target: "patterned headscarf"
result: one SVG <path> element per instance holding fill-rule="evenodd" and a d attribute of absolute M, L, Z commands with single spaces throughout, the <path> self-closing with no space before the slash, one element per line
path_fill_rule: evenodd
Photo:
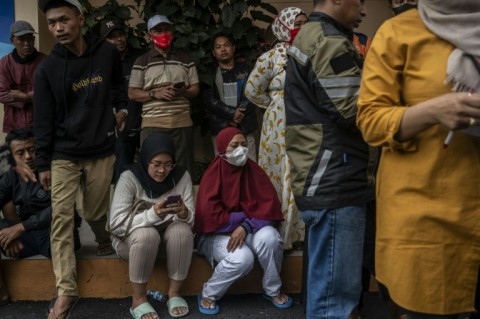
<path fill-rule="evenodd" d="M 286 42 L 290 41 L 290 30 L 294 28 L 294 24 L 296 17 L 300 14 L 304 14 L 306 15 L 304 11 L 299 8 L 293 7 L 288 7 L 280 11 L 280 12 L 272 24 L 272 30 L 275 36 L 279 41 Z"/>

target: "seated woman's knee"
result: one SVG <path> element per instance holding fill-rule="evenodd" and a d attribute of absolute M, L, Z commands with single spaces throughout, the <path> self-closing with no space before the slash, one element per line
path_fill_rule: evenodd
<path fill-rule="evenodd" d="M 274 227 L 270 226 L 266 226 L 261 229 L 254 234 L 254 238 L 253 243 L 256 249 L 275 249 L 282 245 L 282 241 L 280 236 L 278 232 Z"/>
<path fill-rule="evenodd" d="M 180 221 L 175 221 L 169 225 L 165 231 L 165 241 L 173 240 L 180 245 L 189 244 L 193 244 L 193 239 L 194 235 L 190 226 L 184 222 Z"/>
<path fill-rule="evenodd" d="M 241 270 L 243 274 L 244 273 L 250 272 L 253 268 L 254 264 L 254 259 L 255 261 L 254 255 L 250 249 L 247 245 L 245 245 L 241 248 L 239 248 L 234 251 L 234 253 L 228 255 L 225 259 L 226 262 L 231 264 L 233 265 L 237 265 L 237 268 Z"/>
<path fill-rule="evenodd" d="M 133 231 L 130 235 L 132 241 L 132 245 L 142 245 L 146 244 L 154 246 L 158 246 L 159 245 L 161 241 L 160 236 L 157 230 L 153 227 L 145 227 L 143 228 L 139 228 Z"/>

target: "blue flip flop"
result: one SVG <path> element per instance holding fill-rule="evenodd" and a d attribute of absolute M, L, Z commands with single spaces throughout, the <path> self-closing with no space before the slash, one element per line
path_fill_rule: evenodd
<path fill-rule="evenodd" d="M 292 307 L 293 303 L 293 299 L 290 297 L 288 297 L 288 299 L 285 303 L 281 304 L 276 302 L 273 298 L 275 297 L 279 297 L 281 295 L 273 296 L 274 297 L 269 296 L 264 293 L 263 295 L 262 293 L 263 298 L 267 299 L 267 300 L 271 301 L 274 306 L 281 309 L 286 309 Z"/>
<path fill-rule="evenodd" d="M 201 303 L 203 297 L 200 293 L 198 296 L 197 294 L 198 307 L 199 311 L 203 314 L 208 315 L 214 315 L 219 313 L 220 312 L 220 308 L 217 303 L 216 305 L 215 303 L 215 308 L 207 308 L 203 307 Z M 205 298 L 209 303 L 213 303 L 211 299 L 207 298 Z"/>

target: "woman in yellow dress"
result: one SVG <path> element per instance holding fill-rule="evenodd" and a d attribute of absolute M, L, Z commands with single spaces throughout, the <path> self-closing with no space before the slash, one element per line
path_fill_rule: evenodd
<path fill-rule="evenodd" d="M 412 9 L 386 21 L 377 32 L 366 58 L 358 104 L 357 123 L 366 141 L 373 146 L 383 146 L 377 178 L 377 210 L 376 277 L 387 289 L 393 301 L 406 310 L 411 319 L 442 318 L 466 318 L 480 303 L 479 271 L 480 261 L 480 137 L 466 133 L 465 129 L 480 123 L 480 17 L 480 2 L 464 0 L 457 1 L 421 0 L 417 9 Z M 450 130 L 456 131 L 447 148 L 443 146 Z"/>

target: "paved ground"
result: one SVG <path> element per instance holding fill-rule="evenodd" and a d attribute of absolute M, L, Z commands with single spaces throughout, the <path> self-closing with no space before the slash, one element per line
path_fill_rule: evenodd
<path fill-rule="evenodd" d="M 305 318 L 302 304 L 300 304 L 300 295 L 292 295 L 295 303 L 292 308 L 285 310 L 277 309 L 259 295 L 226 295 L 219 303 L 221 310 L 220 314 L 216 316 L 206 316 L 199 313 L 195 296 L 186 298 L 190 308 L 190 315 L 185 318 L 217 319 L 268 318 L 282 319 Z M 72 319 L 124 319 L 131 318 L 129 311 L 130 299 L 126 298 L 124 299 L 81 299 L 75 309 L 75 314 Z M 0 319 L 18 319 L 16 318 L 29 319 L 46 318 L 46 312 L 49 302 L 45 301 L 39 302 L 24 302 L 19 302 L 0 308 Z M 363 319 L 387 319 L 386 313 L 378 298 L 376 293 L 366 293 L 364 297 L 365 306 Z M 170 318 L 166 308 L 166 304 L 152 301 L 152 304 L 159 314 L 160 318 Z"/>

